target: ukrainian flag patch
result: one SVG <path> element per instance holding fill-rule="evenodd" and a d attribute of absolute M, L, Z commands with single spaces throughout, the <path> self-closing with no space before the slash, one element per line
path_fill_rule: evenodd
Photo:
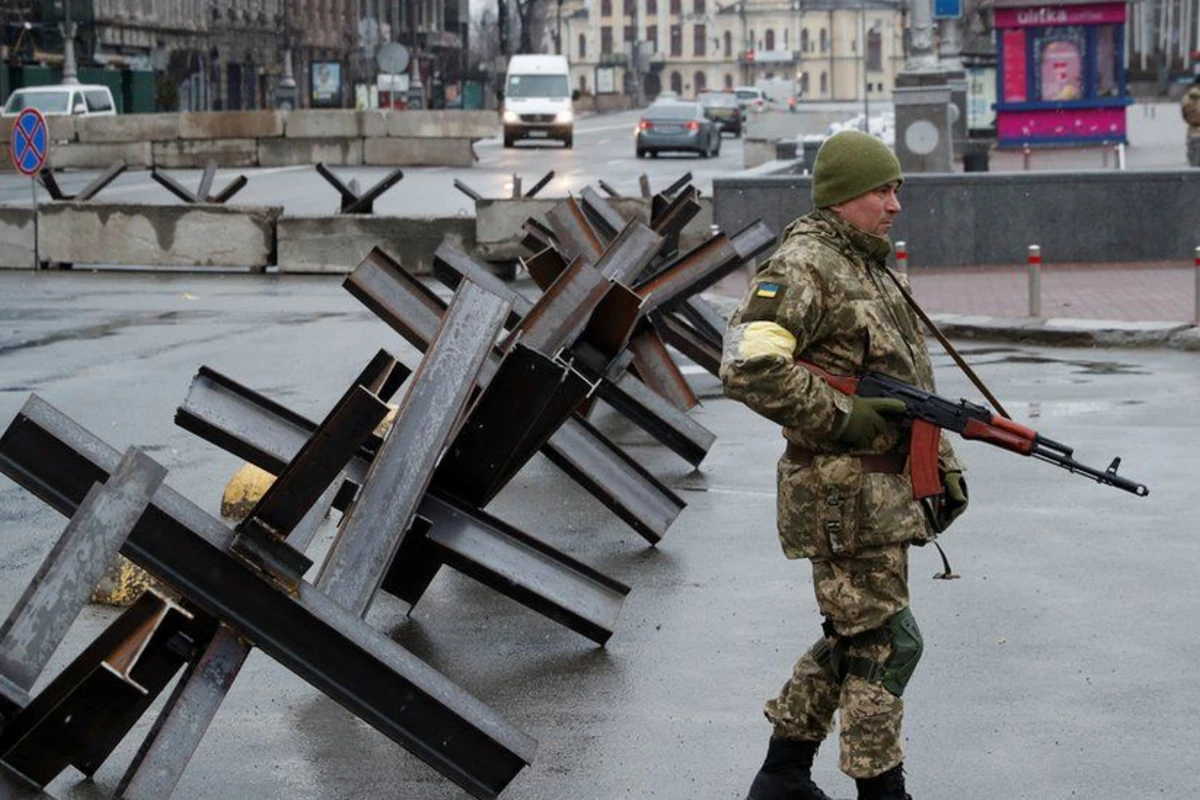
<path fill-rule="evenodd" d="M 779 284 L 763 282 L 757 285 L 755 293 L 755 297 L 771 299 L 775 298 L 779 292 L 780 288 Z"/>

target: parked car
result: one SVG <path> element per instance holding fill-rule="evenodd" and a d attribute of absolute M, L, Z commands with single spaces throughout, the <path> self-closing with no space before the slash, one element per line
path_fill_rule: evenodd
<path fill-rule="evenodd" d="M 697 100 L 700 104 L 706 116 L 717 124 L 722 132 L 731 132 L 736 138 L 741 137 L 743 130 L 743 115 L 736 96 L 733 92 L 702 92 L 697 95 Z"/>
<path fill-rule="evenodd" d="M 35 108 L 44 115 L 69 115 L 80 116 L 113 115 L 117 113 L 112 94 L 107 86 L 86 84 L 60 84 L 19 88 L 12 92 L 3 108 L 3 116 L 15 116 L 27 108 Z"/>
<path fill-rule="evenodd" d="M 637 158 L 642 158 L 646 155 L 657 156 L 658 152 L 671 151 L 695 152 L 702 158 L 720 155 L 721 135 L 719 127 L 706 115 L 698 102 L 662 102 L 652 103 L 644 110 L 635 132 L 635 146 Z"/>
<path fill-rule="evenodd" d="M 738 100 L 740 107 L 745 111 L 757 112 L 764 111 L 770 101 L 764 91 L 755 87 L 744 86 L 734 87 L 734 93 Z"/>

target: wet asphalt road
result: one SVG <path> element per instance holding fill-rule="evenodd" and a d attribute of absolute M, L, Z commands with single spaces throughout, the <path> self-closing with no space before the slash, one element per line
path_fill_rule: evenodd
<path fill-rule="evenodd" d="M 1039 349 L 971 342 L 963 350 L 1015 418 L 1075 447 L 1078 458 L 1097 467 L 1122 454 L 1122 471 L 1151 487 L 1144 500 L 977 443 L 958 445 L 969 469 L 972 509 L 943 541 L 960 580 L 931 581 L 940 564 L 933 549 L 913 551 L 913 607 L 927 639 L 925 657 L 906 695 L 909 789 L 917 800 L 1192 797 L 1200 694 L 1194 678 L 1200 655 L 1195 619 L 1200 551 L 1195 483 L 1200 377 L 1195 355 L 1171 351 Z M 739 800 L 762 757 L 769 730 L 759 710 L 818 632 L 807 564 L 783 559 L 774 538 L 773 474 L 781 442 L 776 428 L 722 397 L 715 379 L 694 369 L 688 373 L 705 404 L 694 415 L 718 437 L 698 471 L 604 409 L 598 423 L 689 504 L 655 549 L 538 455 L 489 510 L 632 587 L 615 634 L 604 649 L 445 568 L 414 610 L 387 596 L 376 602 L 367 619 L 540 741 L 537 757 L 502 796 L 522 800 L 637 798 Z M 209 365 L 318 419 L 379 346 L 415 366 L 415 353 L 331 279 L 271 275 L 0 273 L 0 425 L 5 426 L 33 391 L 120 449 L 136 443 L 170 468 L 169 484 L 214 513 L 223 487 L 240 462 L 172 425 L 173 414 L 198 366 Z M 466 796 L 424 764 L 256 651 L 243 671 L 174 795 L 182 800 L 229 798 L 403 798 L 439 800 Z M 0 613 L 13 605 L 66 521 L 0 476 Z M 107 798 L 152 720 L 148 715 L 90 782 L 70 770 L 48 788 L 61 800 Z M 52 673 L 112 616 L 109 610 L 90 606 L 51 665 Z M 835 798 L 853 795 L 830 742 L 818 756 L 817 779 Z M 946 356 L 935 357 L 943 394 L 976 397 Z M 327 545 L 334 525 L 328 523 L 316 546 Z"/>

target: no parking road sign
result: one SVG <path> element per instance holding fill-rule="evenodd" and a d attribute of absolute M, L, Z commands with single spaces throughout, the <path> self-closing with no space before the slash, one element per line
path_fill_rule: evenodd
<path fill-rule="evenodd" d="M 30 108 L 22 111 L 17 117 L 13 126 L 10 142 L 10 154 L 12 163 L 17 170 L 29 178 L 35 176 L 45 164 L 48 153 L 49 140 L 46 122 L 43 116 L 38 110 Z"/>

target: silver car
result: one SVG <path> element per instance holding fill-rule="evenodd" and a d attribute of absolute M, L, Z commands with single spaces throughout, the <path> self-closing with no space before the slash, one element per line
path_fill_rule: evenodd
<path fill-rule="evenodd" d="M 696 152 L 702 159 L 719 155 L 721 143 L 720 127 L 706 116 L 699 103 L 692 101 L 658 101 L 645 109 L 638 124 L 635 135 L 635 146 L 637 157 L 656 156 L 659 152 L 670 151 Z"/>

